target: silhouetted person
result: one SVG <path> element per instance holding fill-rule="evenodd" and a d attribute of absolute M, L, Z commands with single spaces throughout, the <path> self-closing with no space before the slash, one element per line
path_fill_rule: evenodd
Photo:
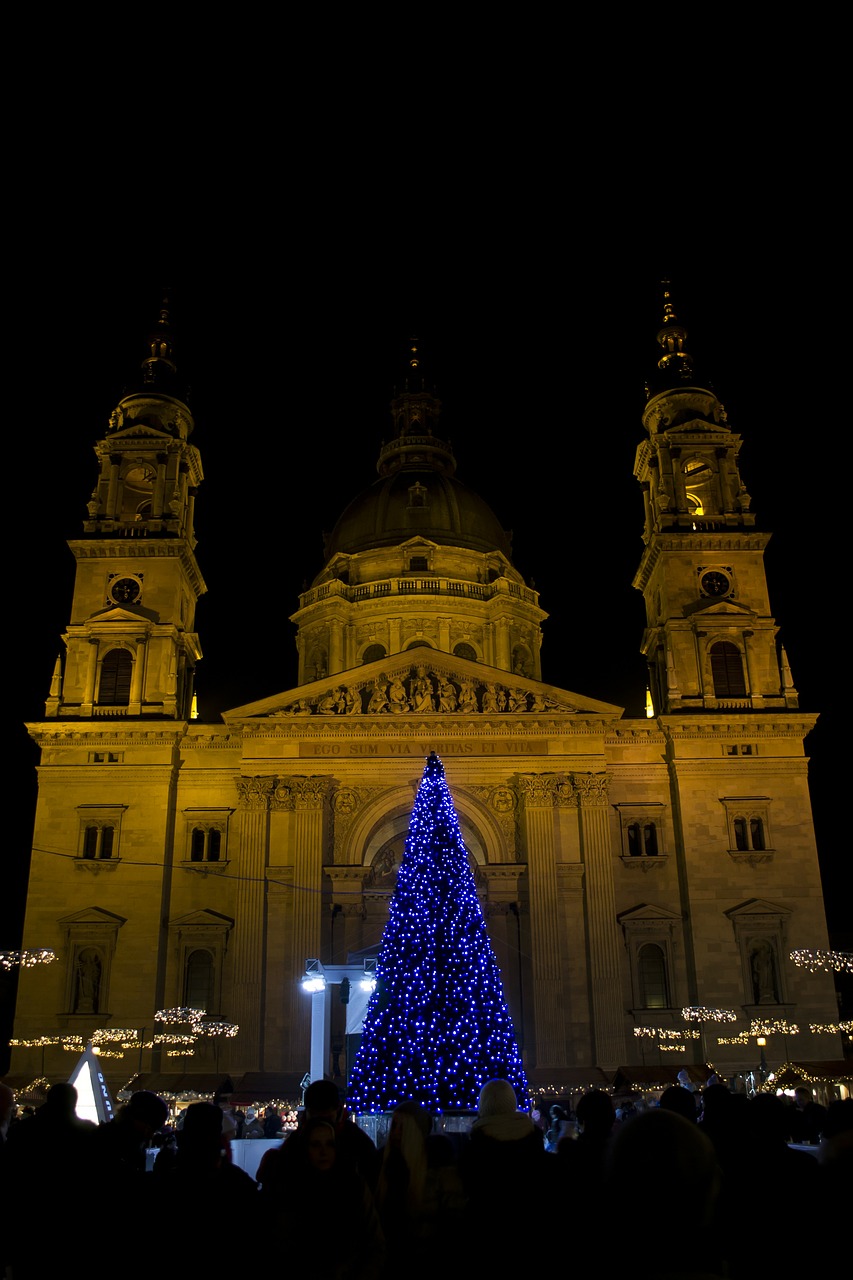
<path fill-rule="evenodd" d="M 48 1276 L 79 1277 L 87 1269 L 69 1246 L 79 1228 L 80 1210 L 76 1189 L 88 1185 L 85 1174 L 85 1158 L 88 1137 L 97 1131 L 91 1122 L 81 1120 L 76 1116 L 77 1090 L 68 1083 L 62 1082 L 51 1086 L 45 1101 L 32 1118 L 12 1128 L 0 1154 L 0 1203 L 3 1207 L 4 1221 L 19 1224 L 32 1220 L 33 1208 L 37 1205 L 38 1229 L 9 1232 L 6 1238 L 7 1263 L 13 1280 L 43 1280 Z"/>
<path fill-rule="evenodd" d="M 693 1121 L 662 1107 L 633 1116 L 616 1132 L 608 1155 L 604 1192 L 609 1207 L 620 1201 L 629 1189 L 653 1189 L 658 1206 L 655 1232 L 624 1230 L 610 1233 L 607 1243 L 607 1273 L 636 1280 L 713 1280 L 728 1274 L 714 1239 L 713 1224 L 722 1179 L 712 1145 Z"/>

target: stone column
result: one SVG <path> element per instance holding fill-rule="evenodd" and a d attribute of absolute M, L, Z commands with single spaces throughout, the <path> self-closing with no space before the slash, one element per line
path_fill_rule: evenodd
<path fill-rule="evenodd" d="M 608 823 L 608 797 L 607 780 L 604 774 L 575 774 L 572 779 L 579 801 L 581 848 L 585 869 L 586 912 L 588 928 L 588 947 L 595 1053 L 595 1064 L 605 1070 L 614 1070 L 625 1060 L 624 1018 L 620 976 L 620 947 Z"/>
<path fill-rule="evenodd" d="M 329 624 L 329 658 L 328 671 L 330 675 L 339 673 L 344 669 L 343 658 L 343 626 L 340 620 L 333 618 Z"/>
<path fill-rule="evenodd" d="M 535 1020 L 535 1066 L 539 1069 L 565 1065 L 566 1054 L 557 903 L 557 884 L 553 809 L 556 781 L 554 775 L 519 775 L 519 787 L 523 797 L 530 899 L 533 990 L 532 994 Z"/>
<path fill-rule="evenodd" d="M 485 910 L 489 934 L 497 959 L 505 995 L 511 1012 L 518 1045 L 526 1063 L 526 1049 L 532 1006 L 532 993 L 529 989 L 529 975 L 526 983 L 523 962 L 529 930 L 526 914 L 522 925 L 522 906 L 519 880 L 527 873 L 527 865 L 519 863 L 497 863 L 478 867 L 477 875 L 486 881 L 488 894 Z"/>
<path fill-rule="evenodd" d="M 147 636 L 136 636 L 136 650 L 132 673 L 129 699 L 131 706 L 138 710 L 141 706 L 144 690 L 144 681 L 146 657 L 146 646 Z"/>
<path fill-rule="evenodd" d="M 268 845 L 269 801 L 275 783 L 271 777 L 242 777 L 237 779 L 240 814 L 240 830 L 236 919 L 233 937 L 234 955 L 233 965 L 235 1010 L 234 1019 L 240 1026 L 239 1036 L 234 1042 L 232 1058 L 240 1063 L 242 1070 L 261 1070 L 263 1060 L 263 1012 L 265 968 L 265 937 L 264 918 L 265 896 L 265 872 Z"/>
<path fill-rule="evenodd" d="M 332 779 L 322 777 L 297 777 L 286 780 L 292 794 L 295 821 L 292 859 L 294 891 L 291 944 L 291 968 L 296 986 L 304 971 L 305 960 L 309 958 L 323 959 L 320 954 L 322 930 L 323 817 L 324 801 Z M 310 1044 L 310 1001 L 303 998 L 295 1002 L 295 1016 L 292 1021 L 291 1069 L 300 1069 L 298 1064 L 308 1060 Z M 303 992 L 295 991 L 295 995 L 302 997 Z"/>

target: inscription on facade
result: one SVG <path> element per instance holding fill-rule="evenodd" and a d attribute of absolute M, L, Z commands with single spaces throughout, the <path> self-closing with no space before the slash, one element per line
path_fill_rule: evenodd
<path fill-rule="evenodd" d="M 439 741 L 423 739 L 400 742 L 303 742 L 299 744 L 299 757 L 389 757 L 402 756 L 418 758 L 435 751 L 441 756 L 506 756 L 523 755 L 536 756 L 547 755 L 548 747 L 546 740 L 515 739 Z"/>

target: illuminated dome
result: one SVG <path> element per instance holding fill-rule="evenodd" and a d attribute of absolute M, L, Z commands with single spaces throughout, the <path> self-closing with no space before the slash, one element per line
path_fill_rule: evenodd
<path fill-rule="evenodd" d="M 380 479 L 349 503 L 326 541 L 326 565 L 339 556 L 349 556 L 406 544 L 413 538 L 425 539 L 441 547 L 452 547 L 485 555 L 501 554 L 509 566 L 512 540 L 486 501 L 455 477 L 456 465 L 451 446 L 438 434 L 437 425 L 442 405 L 422 376 L 420 348 L 415 343 L 409 345 L 403 390 L 390 403 L 394 437 L 382 446 L 377 464 Z"/>
<path fill-rule="evenodd" d="M 423 464 L 403 463 L 395 472 L 380 479 L 351 502 L 341 516 L 329 538 L 326 550 L 328 558 L 338 554 L 354 554 L 368 549 L 401 544 L 418 535 L 441 545 L 451 545 L 484 553 L 499 551 L 510 559 L 510 540 L 494 513 L 484 500 L 453 476 Z"/>

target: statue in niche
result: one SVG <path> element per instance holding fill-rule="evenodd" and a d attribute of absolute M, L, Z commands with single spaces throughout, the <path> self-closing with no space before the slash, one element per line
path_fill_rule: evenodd
<path fill-rule="evenodd" d="M 416 669 L 416 674 L 411 683 L 411 702 L 412 710 L 416 712 L 430 712 L 434 710 L 434 705 L 431 681 L 427 675 L 425 668 L 421 666 Z"/>
<path fill-rule="evenodd" d="M 771 944 L 765 939 L 760 939 L 751 945 L 749 954 L 754 1003 L 778 1003 L 778 994 L 776 978 L 775 958 Z"/>
<path fill-rule="evenodd" d="M 94 948 L 86 948 L 79 953 L 76 964 L 76 986 L 74 1011 L 78 1013 L 99 1013 L 100 986 L 102 971 L 101 957 Z"/>
<path fill-rule="evenodd" d="M 377 678 L 374 684 L 374 688 L 369 701 L 367 710 L 369 714 L 377 714 L 387 711 L 389 706 L 386 691 L 388 686 L 383 674 Z"/>
<path fill-rule="evenodd" d="M 389 709 L 392 714 L 397 714 L 404 713 L 409 711 L 409 702 L 406 694 L 405 689 L 399 676 L 395 676 L 391 681 L 388 690 Z"/>
<path fill-rule="evenodd" d="M 528 665 L 525 654 L 520 648 L 515 651 L 513 662 L 513 673 L 525 677 L 529 675 Z"/>
<path fill-rule="evenodd" d="M 466 679 L 461 682 L 458 701 L 458 710 L 464 713 L 469 713 L 477 710 L 476 695 L 473 683 L 471 680 Z"/>
<path fill-rule="evenodd" d="M 439 683 L 439 690 L 438 694 L 439 706 L 439 710 L 443 712 L 452 712 L 456 710 L 457 704 L 456 690 L 453 684 L 445 677 L 441 677 Z"/>

